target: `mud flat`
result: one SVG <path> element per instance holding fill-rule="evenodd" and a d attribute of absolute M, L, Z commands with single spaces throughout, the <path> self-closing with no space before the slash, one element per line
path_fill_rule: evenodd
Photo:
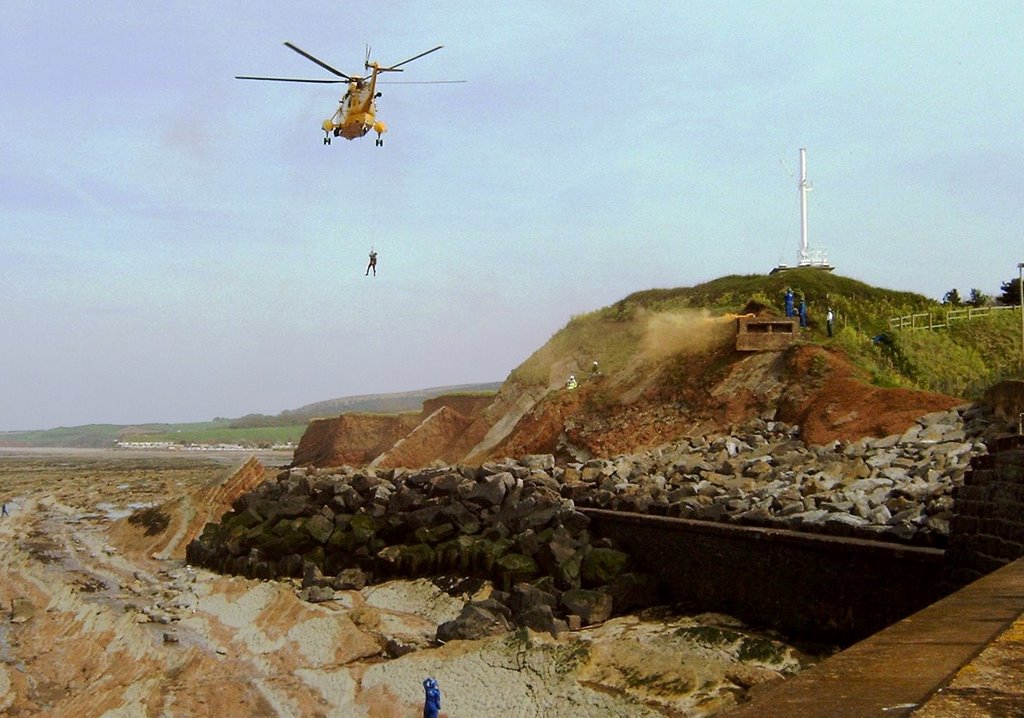
<path fill-rule="evenodd" d="M 117 460 L 140 459 L 166 459 L 183 462 L 192 461 L 234 465 L 243 463 L 251 457 L 255 457 L 268 467 L 277 467 L 287 465 L 292 459 L 292 452 L 280 450 L 236 450 L 186 448 L 178 449 L 92 448 L 61 447 L 0 447 L 0 462 L 10 459 L 37 459 L 46 463 L 63 459 L 72 460 L 89 460 L 106 459 Z"/>

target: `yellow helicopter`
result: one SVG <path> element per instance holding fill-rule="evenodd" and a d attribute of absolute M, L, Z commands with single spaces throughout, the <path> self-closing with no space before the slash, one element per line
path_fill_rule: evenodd
<path fill-rule="evenodd" d="M 396 64 L 382 67 L 376 61 L 370 61 L 368 47 L 364 66 L 365 70 L 371 71 L 369 77 L 345 74 L 290 42 L 284 42 L 285 46 L 342 79 L 310 79 L 252 76 L 236 76 L 236 79 L 251 80 L 332 84 L 348 83 L 347 90 L 340 100 L 338 108 L 332 116 L 323 122 L 322 128 L 325 133 L 323 143 L 330 146 L 332 137 L 341 137 L 351 140 L 365 136 L 371 129 L 377 133 L 376 146 L 383 146 L 382 136 L 387 130 L 386 124 L 376 119 L 376 99 L 382 95 L 376 89 L 379 74 L 390 72 L 402 72 L 401 66 L 441 49 L 444 46 L 438 46 Z M 402 84 L 444 84 L 465 82 L 462 80 L 410 82 Z"/>

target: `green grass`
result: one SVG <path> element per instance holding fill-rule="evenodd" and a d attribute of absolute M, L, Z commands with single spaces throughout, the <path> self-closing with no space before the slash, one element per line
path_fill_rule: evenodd
<path fill-rule="evenodd" d="M 607 307 L 574 318 L 547 343 L 511 374 L 513 379 L 528 385 L 546 385 L 553 365 L 570 360 L 584 371 L 595 358 L 606 375 L 620 371 L 637 358 L 648 318 L 658 314 L 683 316 L 689 311 L 699 310 L 712 316 L 742 312 L 752 302 L 784 315 L 784 294 L 788 286 L 807 303 L 810 326 L 801 338 L 843 350 L 875 385 L 923 389 L 974 399 L 992 382 L 1022 376 L 1016 360 L 1020 355 L 1020 314 L 1006 311 L 953 324 L 951 328 L 932 331 L 892 332 L 888 324 L 891 317 L 931 311 L 937 316 L 945 309 L 936 301 L 919 294 L 874 287 L 854 279 L 808 267 L 770 275 L 731 275 L 692 287 L 652 289 L 634 293 Z M 829 306 L 835 311 L 835 337 L 828 338 L 824 319 Z M 884 334 L 889 341 L 873 341 Z"/>
<path fill-rule="evenodd" d="M 956 396 L 975 398 L 981 395 L 986 387 L 1003 379 L 1022 379 L 1019 363 L 1021 348 L 1021 334 L 1020 315 L 1017 311 L 1004 311 L 966 321 L 958 322 L 947 328 L 932 330 L 903 331 L 893 333 L 894 351 L 900 364 L 900 373 L 914 385 Z"/>
<path fill-rule="evenodd" d="M 245 446 L 262 447 L 290 442 L 297 443 L 306 427 L 306 423 L 294 423 L 282 426 L 256 427 L 232 427 L 229 420 L 220 419 L 215 421 L 175 424 L 151 424 L 131 426 L 117 425 L 90 425 L 43 430 L 0 433 L 0 445 L 46 447 L 110 448 L 118 441 L 141 442 L 167 442 L 183 444 L 237 444 Z"/>
<path fill-rule="evenodd" d="M 62 427 L 46 430 L 4 432 L 0 433 L 0 444 L 45 447 L 63 447 L 72 446 L 90 448 L 110 447 L 116 441 L 123 426 L 103 424 L 94 424 L 74 427 Z"/>
<path fill-rule="evenodd" d="M 526 385 L 547 385 L 552 365 L 557 361 L 573 360 L 584 375 L 594 361 L 598 361 L 600 369 L 605 374 L 615 374 L 625 367 L 642 336 L 643 328 L 639 323 L 608 316 L 607 309 L 573 317 L 565 327 L 554 335 L 549 341 L 512 372 L 512 379 Z"/>
<path fill-rule="evenodd" d="M 784 294 L 788 286 L 805 297 L 811 321 L 823 331 L 825 311 L 831 306 L 842 322 L 866 333 L 877 333 L 888 329 L 888 317 L 928 310 L 938 306 L 936 302 L 918 294 L 878 288 L 850 278 L 816 269 L 805 268 L 791 270 L 773 275 L 730 275 L 693 287 L 686 288 L 649 290 L 631 295 L 611 306 L 622 314 L 639 307 L 662 310 L 684 307 L 698 307 L 722 311 L 739 311 L 751 300 L 773 307 L 780 315 L 784 312 Z"/>
<path fill-rule="evenodd" d="M 284 426 L 256 427 L 235 427 L 227 426 L 204 428 L 181 428 L 168 431 L 134 435 L 125 438 L 131 441 L 154 442 L 170 442 L 184 444 L 238 444 L 246 446 L 268 447 L 276 444 L 297 443 L 306 429 L 307 423 Z"/>

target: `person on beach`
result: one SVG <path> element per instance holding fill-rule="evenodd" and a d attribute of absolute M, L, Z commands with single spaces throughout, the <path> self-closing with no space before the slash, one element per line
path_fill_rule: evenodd
<path fill-rule="evenodd" d="M 441 706 L 441 695 L 438 684 L 434 678 L 428 677 L 423 681 L 423 685 L 425 693 L 425 699 L 423 713 L 423 718 L 438 718 Z"/>

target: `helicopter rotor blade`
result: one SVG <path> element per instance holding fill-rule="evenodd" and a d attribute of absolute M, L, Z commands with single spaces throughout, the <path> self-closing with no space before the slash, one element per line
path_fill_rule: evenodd
<path fill-rule="evenodd" d="M 347 80 L 321 79 L 311 79 L 289 78 L 273 77 L 251 76 L 235 76 L 235 79 L 288 82 L 312 83 L 331 84 L 342 84 L 347 82 Z"/>
<path fill-rule="evenodd" d="M 376 84 L 452 84 L 466 83 L 468 80 L 454 80 L 432 81 L 391 81 L 381 80 Z"/>
<path fill-rule="evenodd" d="M 335 75 L 343 78 L 346 80 L 352 80 L 349 76 L 339 71 L 328 64 L 291 43 L 286 41 L 284 45 L 299 54 Z"/>
<path fill-rule="evenodd" d="M 436 47 L 403 61 L 385 68 L 380 68 L 380 71 L 394 71 L 402 65 L 406 64 L 438 50 L 444 46 L 438 46 Z"/>

